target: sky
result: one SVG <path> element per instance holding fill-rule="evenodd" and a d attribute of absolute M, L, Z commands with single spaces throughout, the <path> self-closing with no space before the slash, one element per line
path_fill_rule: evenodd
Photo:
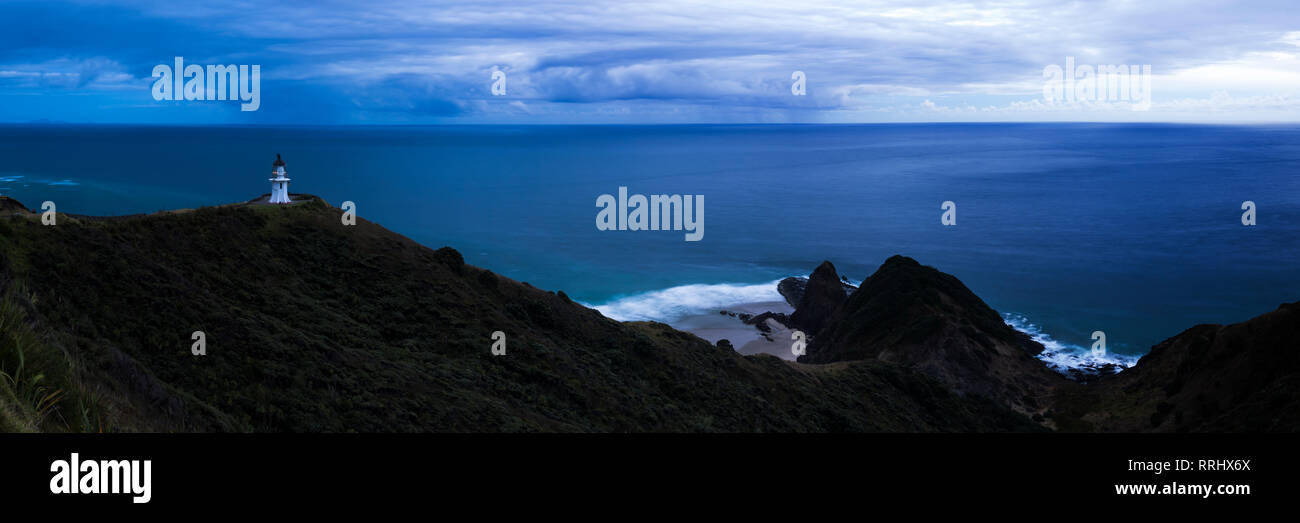
<path fill-rule="evenodd" d="M 132 1 L 0 2 L 0 122 L 310 125 L 426 124 L 991 122 L 1012 121 L 1300 122 L 1300 5 L 1290 1 L 1203 2 L 1194 0 L 930 2 L 858 1 L 675 2 L 564 0 L 436 2 L 371 0 L 363 2 Z M 176 56 L 188 64 L 258 66 L 258 109 L 242 110 L 239 101 L 156 99 L 158 65 L 173 66 Z M 1122 66 L 1135 87 L 1149 80 L 1148 96 L 1088 88 L 1050 72 Z"/>

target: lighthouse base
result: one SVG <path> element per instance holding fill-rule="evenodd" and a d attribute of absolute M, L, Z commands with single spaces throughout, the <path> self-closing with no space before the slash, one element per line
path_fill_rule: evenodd
<path fill-rule="evenodd" d="M 292 203 L 289 197 L 288 188 L 288 179 L 272 179 L 272 192 L 268 203 L 275 204 L 287 204 Z"/>

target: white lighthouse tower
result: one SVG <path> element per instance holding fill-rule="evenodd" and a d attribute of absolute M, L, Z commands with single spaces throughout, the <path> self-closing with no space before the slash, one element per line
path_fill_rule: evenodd
<path fill-rule="evenodd" d="M 290 179 L 286 176 L 285 163 L 277 152 L 277 158 L 273 164 L 273 177 L 269 180 L 272 184 L 272 190 L 269 202 L 271 204 L 288 204 L 292 202 L 289 197 L 288 188 Z"/>

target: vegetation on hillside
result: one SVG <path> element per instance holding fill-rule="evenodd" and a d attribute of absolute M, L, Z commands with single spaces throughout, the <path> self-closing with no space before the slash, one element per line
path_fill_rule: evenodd
<path fill-rule="evenodd" d="M 465 264 L 456 250 L 427 248 L 365 220 L 343 227 L 338 210 L 316 200 L 293 206 L 236 205 L 114 219 L 59 215 L 58 226 L 42 226 L 37 215 L 0 216 L 0 248 L 7 261 L 0 269 L 9 281 L 23 281 L 36 297 L 30 317 L 76 368 L 46 382 L 65 393 L 58 410 L 67 421 L 88 396 L 102 425 L 125 431 L 996 431 L 1038 429 L 1027 418 L 979 397 L 961 397 L 922 373 L 875 360 L 806 366 L 767 356 L 745 357 L 659 323 L 619 323 L 569 300 L 563 293 L 544 291 Z M 507 334 L 507 355 L 491 355 L 493 331 Z M 83 423 L 63 427 L 19 422 L 16 429 L 85 430 Z M 206 334 L 206 356 L 191 354 L 193 332 Z M 17 421 L 40 419 L 25 410 Z"/>
<path fill-rule="evenodd" d="M 27 292 L 21 283 L 7 284 L 0 299 L 0 432 L 32 432 L 48 430 L 65 431 L 102 431 L 104 427 L 100 418 L 97 400 L 81 383 L 77 377 L 71 359 L 61 350 L 49 344 L 34 329 L 26 314 L 37 301 L 34 295 Z"/>

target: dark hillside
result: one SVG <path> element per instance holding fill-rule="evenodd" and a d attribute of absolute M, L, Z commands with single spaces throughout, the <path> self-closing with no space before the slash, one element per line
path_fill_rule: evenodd
<path fill-rule="evenodd" d="M 973 431 L 1034 430 L 1027 419 L 981 398 L 962 398 L 919 372 L 879 361 L 817 366 L 795 364 L 768 357 L 747 357 L 660 324 L 615 322 L 564 297 L 465 264 L 453 249 L 431 250 L 363 219 L 354 227 L 341 226 L 339 210 L 317 200 L 291 207 L 238 205 L 111 219 L 59 215 L 58 226 L 42 226 L 38 215 L 17 214 L 0 220 L 1 270 L 8 281 L 23 283 L 35 298 L 28 323 L 77 370 L 66 387 L 91 391 L 95 409 L 113 431 Z M 493 331 L 507 333 L 507 355 L 490 355 Z M 194 330 L 206 333 L 207 356 L 190 354 Z M 83 430 L 82 424 L 45 423 L 44 430 Z"/>

